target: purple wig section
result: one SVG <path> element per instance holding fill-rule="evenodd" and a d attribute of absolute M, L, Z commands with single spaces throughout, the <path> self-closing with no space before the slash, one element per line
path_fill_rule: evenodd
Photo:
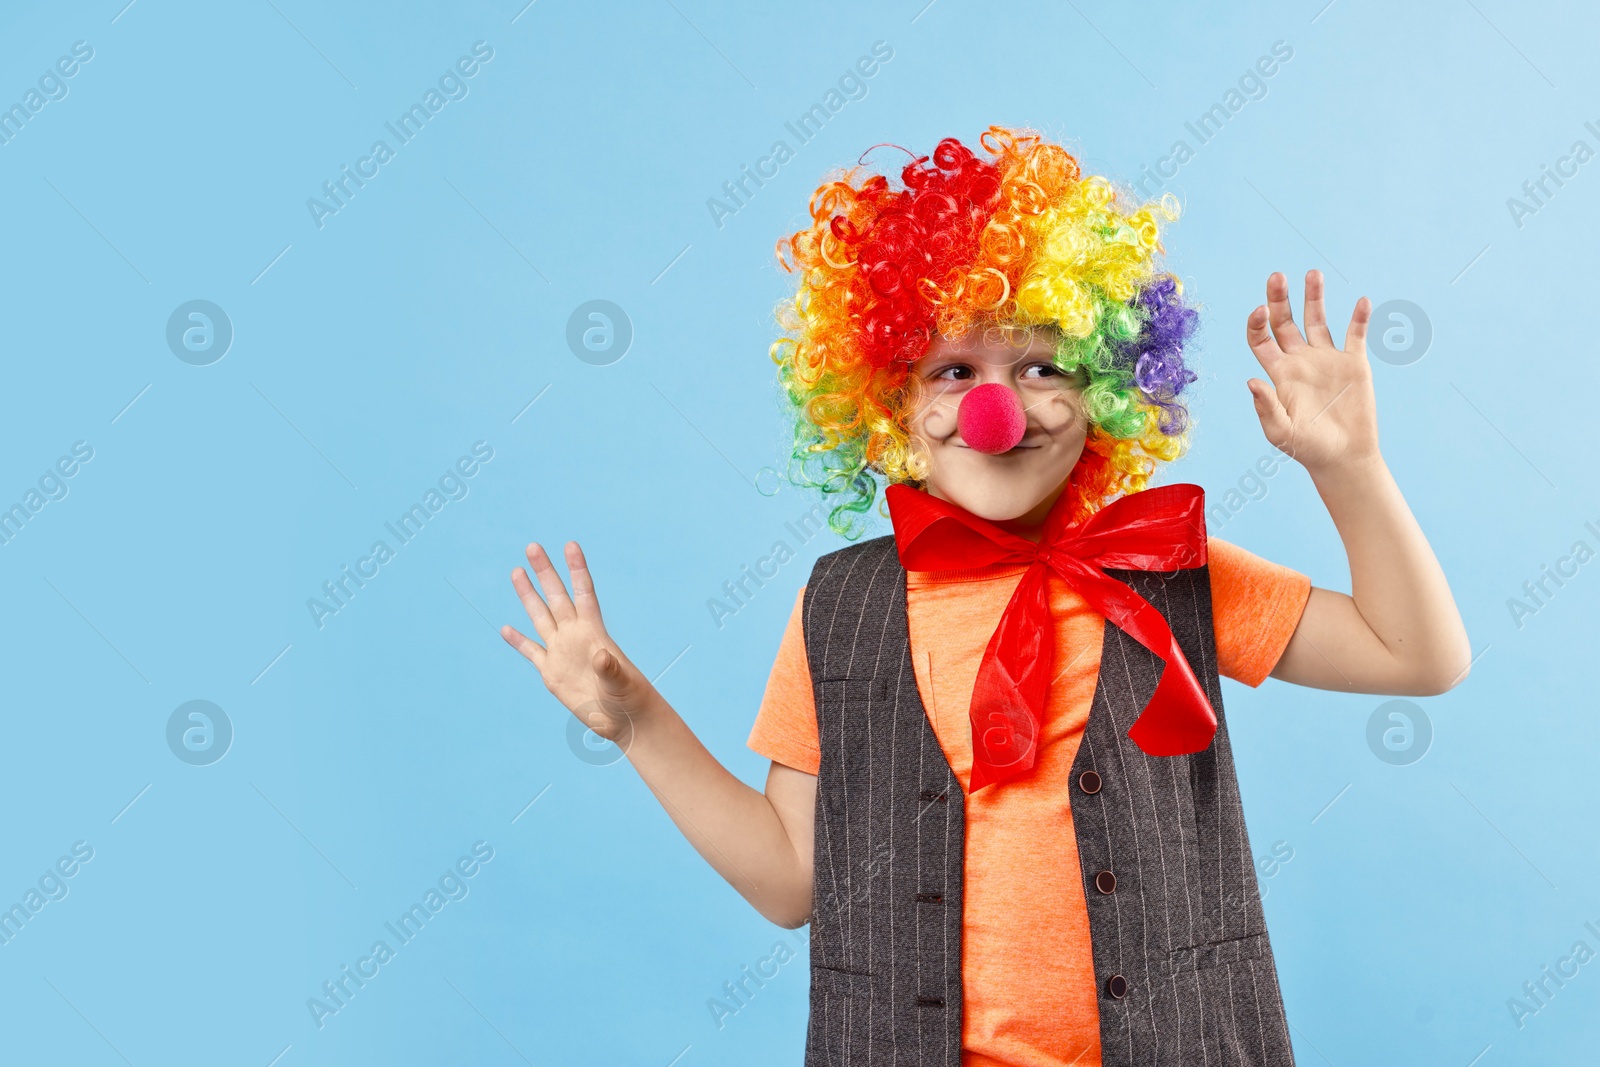
<path fill-rule="evenodd" d="M 1162 433 L 1169 436 L 1180 433 L 1187 427 L 1187 412 L 1178 397 L 1186 385 L 1196 380 L 1197 375 L 1184 364 L 1183 346 L 1198 327 L 1198 312 L 1183 303 L 1177 292 L 1176 280 L 1169 276 L 1163 276 L 1138 292 L 1133 305 L 1139 310 L 1143 325 L 1136 340 L 1119 348 L 1119 355 L 1133 364 L 1135 384 L 1161 412 L 1159 426 Z"/>

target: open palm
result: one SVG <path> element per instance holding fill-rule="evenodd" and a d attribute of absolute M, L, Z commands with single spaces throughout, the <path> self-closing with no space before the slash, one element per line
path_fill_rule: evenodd
<path fill-rule="evenodd" d="M 1272 384 L 1253 378 L 1247 381 L 1267 440 L 1313 471 L 1344 463 L 1361 464 L 1378 458 L 1376 405 L 1365 343 L 1372 303 L 1364 296 L 1358 300 L 1345 333 L 1344 348 L 1336 346 L 1327 327 L 1324 304 L 1324 278 L 1318 270 L 1306 274 L 1304 302 L 1305 337 L 1297 329 L 1289 302 L 1287 278 L 1277 271 L 1267 278 L 1267 305 L 1257 307 L 1247 318 L 1247 342 Z"/>
<path fill-rule="evenodd" d="M 508 625 L 500 628 L 503 639 L 536 666 L 547 689 L 592 731 L 627 748 L 634 718 L 644 709 L 654 688 L 606 632 L 591 576 L 580 546 L 568 541 L 565 552 L 573 588 L 570 599 L 564 582 L 539 544 L 530 544 L 525 552 L 544 594 L 535 591 L 526 571 L 519 566 L 512 573 L 512 583 L 537 633 L 546 642 L 543 646 Z"/>

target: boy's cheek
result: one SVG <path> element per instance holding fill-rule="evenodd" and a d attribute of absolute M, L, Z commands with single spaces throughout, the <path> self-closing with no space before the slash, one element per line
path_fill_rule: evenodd
<path fill-rule="evenodd" d="M 953 410 L 948 413 L 941 410 L 941 406 L 930 401 L 922 406 L 908 421 L 908 432 L 913 436 L 921 438 L 924 444 L 930 446 L 947 437 L 953 432 L 955 425 L 955 415 Z"/>

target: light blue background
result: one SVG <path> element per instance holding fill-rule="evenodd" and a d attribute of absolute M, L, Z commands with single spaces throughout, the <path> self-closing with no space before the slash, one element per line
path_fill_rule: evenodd
<path fill-rule="evenodd" d="M 820 536 L 720 629 L 706 604 L 813 502 L 771 480 L 784 444 L 770 362 L 771 310 L 790 285 L 771 254 L 825 171 L 886 140 L 926 153 L 939 137 L 1031 123 L 1074 147 L 1088 171 L 1134 179 L 1280 39 L 1294 55 L 1171 183 L 1186 211 L 1167 236 L 1171 264 L 1205 308 L 1193 454 L 1167 475 L 1224 493 L 1267 451 L 1242 381 L 1257 370 L 1241 336 L 1270 271 L 1325 270 L 1337 336 L 1357 296 L 1415 301 L 1433 323 L 1432 349 L 1411 365 L 1375 364 L 1386 456 L 1452 580 L 1479 659 L 1467 683 L 1422 705 L 1436 735 L 1421 761 L 1393 767 L 1369 750 L 1365 727 L 1382 698 L 1225 683 L 1254 851 L 1294 850 L 1262 889 L 1301 1063 L 1566 1064 L 1592 1057 L 1600 965 L 1592 962 L 1519 1030 L 1506 1002 L 1600 923 L 1592 653 L 1600 564 L 1590 564 L 1519 629 L 1506 603 L 1600 521 L 1593 461 L 1592 247 L 1600 163 L 1591 162 L 1520 228 L 1505 203 L 1600 119 L 1589 8 L 1473 2 L 1194 5 L 823 3 L 752 8 L 695 1 L 315 5 L 299 0 L 98 2 L 0 11 L 0 105 L 16 101 L 80 39 L 95 56 L 0 152 L 5 419 L 0 420 L 0 507 L 16 501 L 80 439 L 95 455 L 0 553 L 6 762 L 0 904 L 13 902 L 80 839 L 95 855 L 0 953 L 1 1060 L 82 1064 L 799 1064 L 806 1019 L 805 937 L 767 924 L 692 851 L 626 761 L 594 767 L 568 748 L 565 712 L 494 630 L 524 617 L 506 578 L 529 540 L 586 547 L 612 633 L 733 772 L 759 788 L 767 765 L 744 746 L 784 622 L 814 557 L 843 543 Z M 1292 468 L 1214 533 L 1345 589 L 1342 547 L 1303 471 Z M 320 1031 L 305 1004 L 480 839 L 495 858 Z M 305 605 L 479 440 L 494 460 L 320 630 Z M 320 230 L 305 203 L 480 39 L 495 56 Z M 718 228 L 705 205 L 879 40 L 895 55 L 748 205 Z M 236 331 L 226 358 L 201 368 L 177 360 L 163 339 L 168 315 L 191 298 L 219 303 Z M 192 698 L 220 704 L 236 730 L 230 752 L 206 768 L 180 763 L 164 741 L 168 715 Z M 595 367 L 567 349 L 567 316 L 591 298 L 623 306 L 636 333 L 624 359 Z M 706 1001 L 786 938 L 802 952 L 720 1029 Z"/>

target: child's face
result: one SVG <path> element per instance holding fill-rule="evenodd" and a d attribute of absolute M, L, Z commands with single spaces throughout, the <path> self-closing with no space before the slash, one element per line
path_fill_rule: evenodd
<path fill-rule="evenodd" d="M 1018 533 L 1041 525 L 1082 453 L 1088 427 L 1081 392 L 1084 382 L 1081 373 L 1063 374 L 1051 361 L 1058 337 L 1050 328 L 977 328 L 956 341 L 937 336 L 927 352 L 910 367 L 916 390 L 910 430 L 925 446 L 929 462 L 928 491 L 990 521 L 1017 520 Z M 988 454 L 966 446 L 957 428 L 957 407 L 971 389 L 993 381 L 1017 392 L 1026 418 L 1026 430 L 1018 445 L 1003 453 Z"/>

